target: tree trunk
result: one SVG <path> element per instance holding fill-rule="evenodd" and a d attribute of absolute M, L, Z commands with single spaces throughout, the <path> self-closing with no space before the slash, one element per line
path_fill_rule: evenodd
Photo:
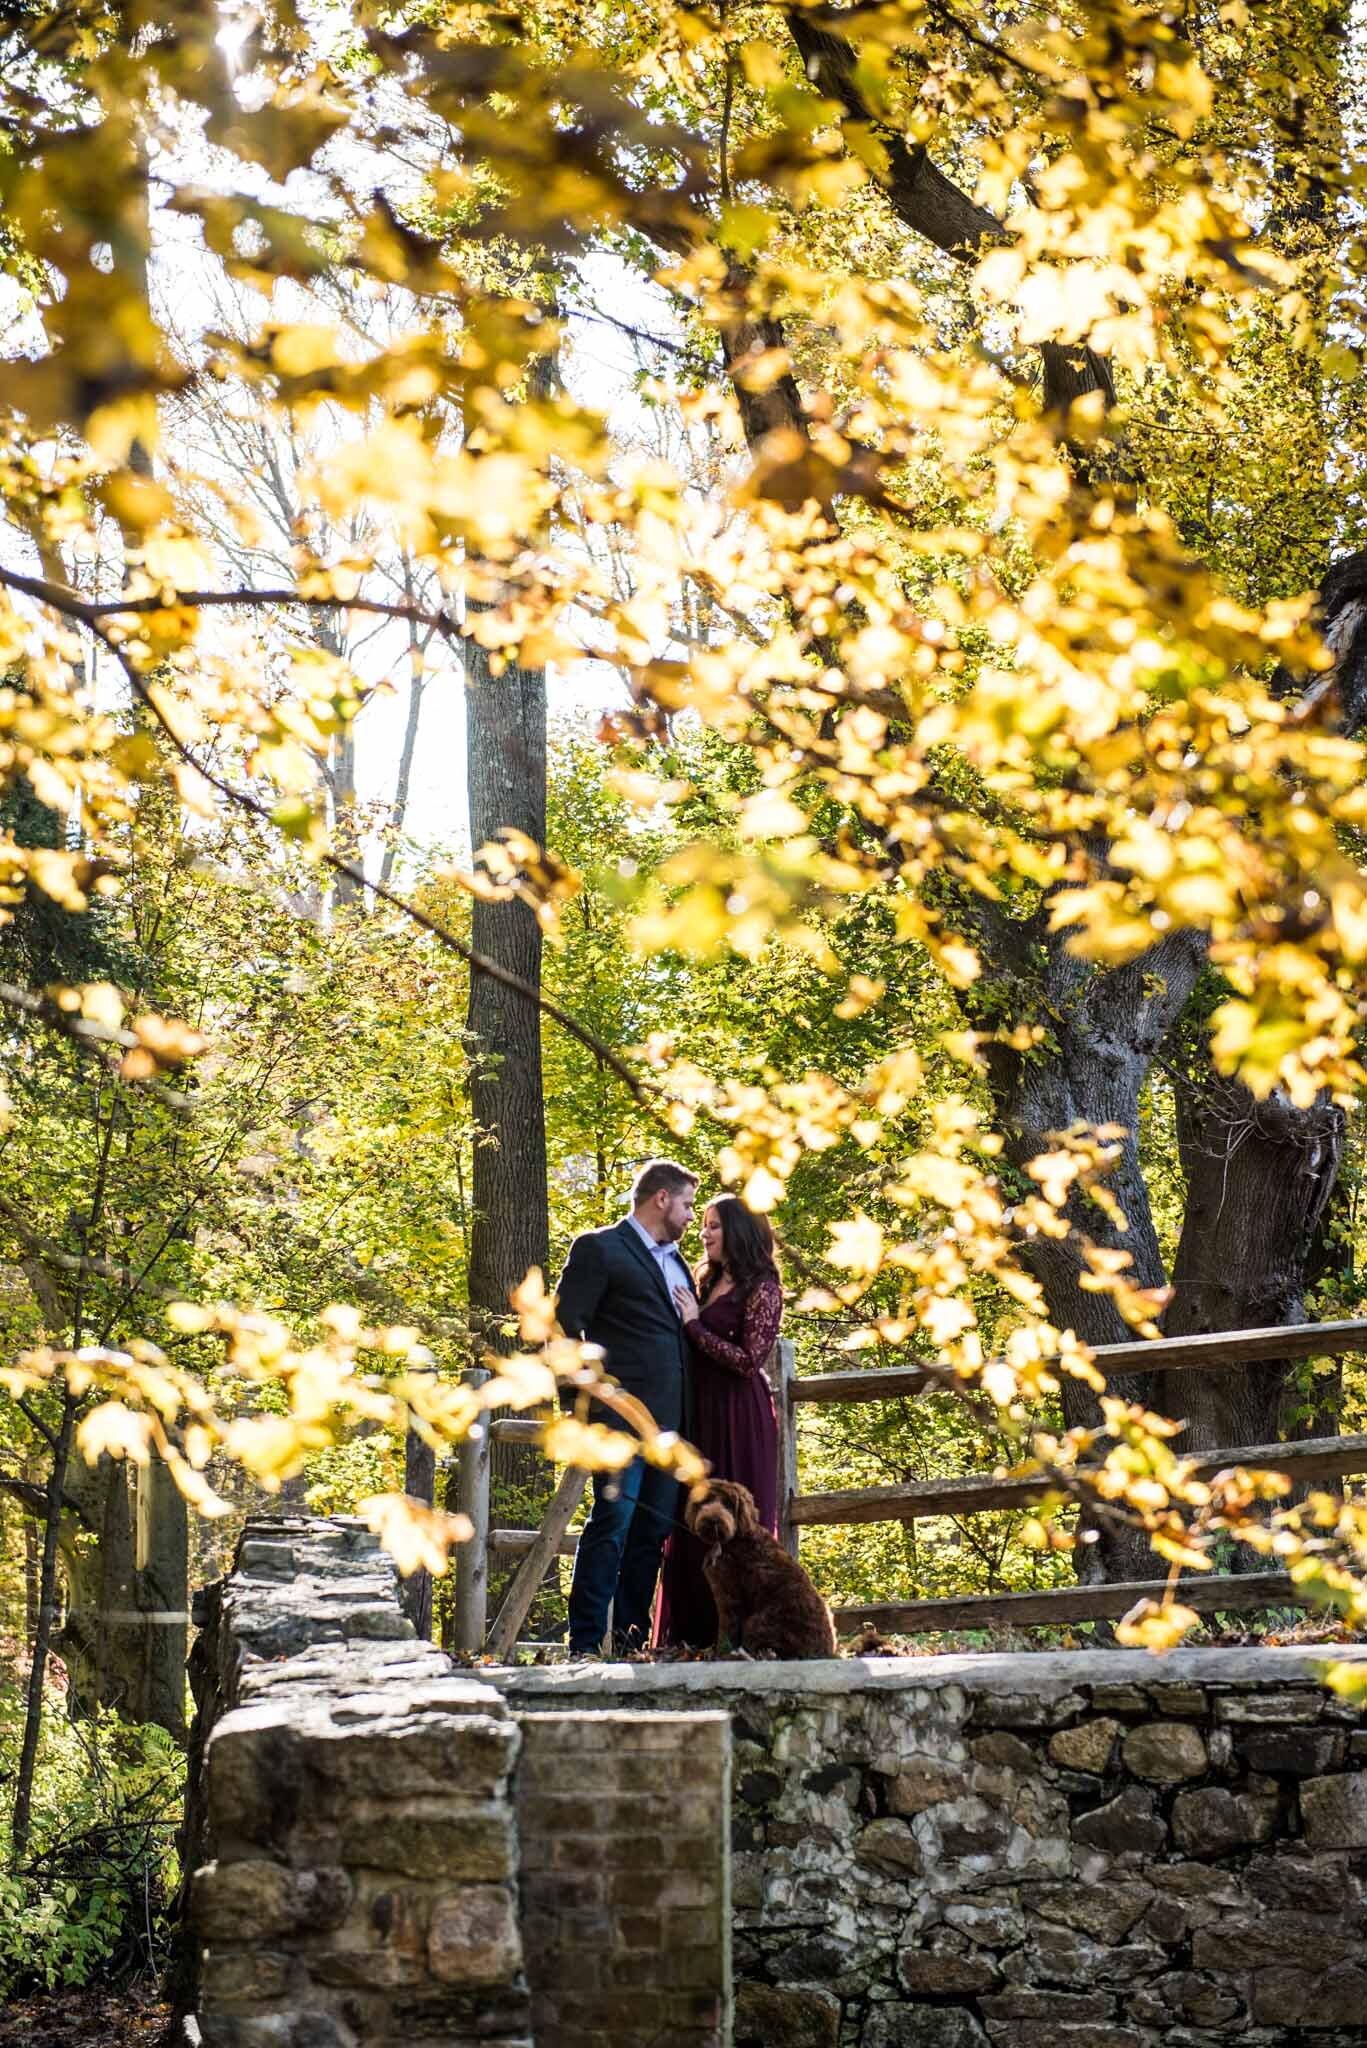
<path fill-rule="evenodd" d="M 476 971 L 471 977 L 466 1038 L 471 1064 L 471 1100 L 475 1130 L 468 1288 L 473 1338 L 481 1348 L 506 1351 L 510 1293 L 534 1265 L 545 1272 L 549 1261 L 547 1174 L 539 1010 L 523 998 Z M 475 853 L 507 827 L 523 833 L 538 846 L 544 844 L 546 825 L 546 696 L 544 671 L 511 666 L 495 678 L 481 649 L 468 642 L 467 749 L 471 845 Z M 533 911 L 521 902 L 487 902 L 475 897 L 472 921 L 472 947 L 538 990 L 541 982 L 541 931 Z M 519 1526 L 538 1519 L 552 1490 L 552 1473 L 534 1447 L 496 1445 L 492 1454 L 492 1525 Z"/>
<path fill-rule="evenodd" d="M 389 886 L 396 861 L 399 840 L 405 826 L 426 678 L 423 641 L 416 623 L 410 621 L 408 646 L 409 664 L 409 692 L 406 722 L 397 771 L 388 831 L 380 872 L 381 886 Z M 409 602 L 416 602 L 417 594 L 409 577 L 405 577 L 405 595 Z"/>
<path fill-rule="evenodd" d="M 977 1000 L 1005 979 L 1035 998 L 1010 1003 L 1003 1014 L 1038 1018 L 1050 1032 L 1046 1051 L 1021 1055 L 996 1046 L 986 1056 L 1008 1158 L 1019 1167 L 1047 1146 L 1049 1134 L 1075 1123 L 1123 1125 L 1122 1155 L 1111 1183 L 1129 1222 L 1123 1234 L 1079 1200 L 1071 1218 L 1095 1240 L 1129 1250 L 1138 1284 L 1160 1286 L 1165 1276 L 1136 1147 L 1141 1093 L 1154 1053 L 1176 1024 L 1201 968 L 1205 948 L 1195 934 L 1176 937 L 1125 969 L 1102 973 L 1067 957 L 1062 941 L 1043 932 L 1041 918 L 1024 925 L 993 919 L 994 931 L 972 930 L 986 971 Z M 1279 1098 L 1258 1105 L 1240 1088 L 1214 1083 L 1181 1104 L 1179 1140 L 1189 1179 L 1189 1201 L 1174 1277 L 1177 1293 L 1166 1323 L 1169 1334 L 1303 1320 L 1306 1259 L 1339 1165 L 1343 1119 L 1328 1103 L 1300 1112 Z M 850 41 L 798 12 L 787 20 L 809 78 L 846 118 L 882 145 L 876 179 L 893 213 L 917 234 L 963 262 L 1005 234 L 1000 223 L 938 171 L 924 148 L 882 125 Z M 1274 1365 L 1242 1374 L 1185 1375 L 1155 1392 L 1158 1404 L 1189 1417 L 1192 1446 L 1273 1439 L 1284 1399 L 1286 1368 Z M 1320 611 L 1338 669 L 1306 690 L 1307 707 L 1332 694 L 1337 723 L 1352 730 L 1367 709 L 1367 556 L 1367 551 L 1326 578 Z M 1044 409 L 1067 452 L 1077 486 L 1125 486 L 1122 455 L 1107 447 L 1099 464 L 1087 438 L 1072 433 L 1075 401 L 1099 392 L 1108 412 L 1115 397 L 1109 366 L 1083 342 L 1068 346 L 1042 345 Z M 1081 1289 L 1082 1265 L 1075 1247 L 1046 1240 L 1029 1249 L 1052 1319 L 1097 1345 L 1128 1334 L 1109 1299 Z M 801 428 L 802 400 L 791 377 L 769 387 L 763 406 L 740 393 L 741 413 L 752 449 L 780 412 Z M 1325 162 L 1338 162 L 1338 102 L 1333 91 L 1305 106 L 1295 93 L 1287 131 L 1300 142 L 1307 117 Z M 1290 191 L 1282 223 L 1312 238 L 1325 209 L 1324 187 L 1314 180 L 1308 194 Z M 1343 9 L 1332 3 L 1306 22 L 1315 59 L 1342 29 Z M 1145 1548 L 1104 1535 L 1092 1554 L 1108 1576 L 1126 1575 L 1125 1551 Z M 1095 1404 L 1084 1388 L 1065 1380 L 1063 1407 L 1070 1425 L 1095 1421 Z M 752 335 L 736 330 L 740 342 L 768 346 L 783 339 L 776 321 Z M 1113 1384 L 1128 1399 L 1148 1396 L 1145 1376 Z M 1320 305 L 1326 314 L 1330 295 L 1320 282 Z M 729 362 L 738 354 L 722 329 Z"/>
<path fill-rule="evenodd" d="M 1156 1051 L 1180 1015 L 1202 966 L 1204 947 L 1192 934 L 1175 934 L 1126 967 L 1101 972 L 1066 952 L 1065 933 L 1046 933 L 1043 912 L 1028 927 L 999 920 L 984 982 L 972 991 L 975 1001 L 990 1000 L 1004 973 L 1013 981 L 1013 1016 L 1029 1015 L 1048 1020 L 1049 1039 L 1026 1053 L 989 1045 L 985 1057 L 1007 1157 L 1019 1169 L 1050 1148 L 1052 1135 L 1078 1125 L 1120 1129 L 1120 1157 L 1107 1182 L 1126 1218 L 1122 1231 L 1096 1205 L 1076 1196 L 1069 1206 L 1069 1220 L 1095 1243 L 1130 1253 L 1129 1279 L 1142 1288 L 1162 1287 L 1166 1275 L 1137 1150 L 1141 1094 Z M 1095 1346 L 1130 1340 L 1133 1334 L 1108 1295 L 1081 1286 L 1085 1265 L 1076 1243 L 1039 1237 L 1026 1248 L 1029 1266 L 1042 1287 L 1051 1321 Z M 1085 1580 L 1143 1578 L 1149 1556 L 1146 1538 L 1101 1521 L 1079 1553 L 1079 1575 Z M 1093 1427 L 1101 1420 L 1097 1400 L 1081 1382 L 1062 1379 L 1062 1410 L 1068 1427 Z M 1110 1381 L 1110 1392 L 1132 1402 L 1150 1399 L 1149 1377 L 1129 1374 Z"/>
<path fill-rule="evenodd" d="M 354 865 L 359 865 L 361 852 L 357 830 L 355 721 L 332 739 L 329 747 L 326 777 L 330 801 L 333 851 Z M 346 641 L 339 614 L 325 609 L 314 615 L 314 630 L 319 646 L 339 662 L 347 659 Z M 336 908 L 364 907 L 362 890 L 348 875 L 334 874 L 331 897 Z"/>
<path fill-rule="evenodd" d="M 1201 968 L 1204 948 L 1197 935 L 1176 934 L 1126 966 L 1102 973 L 1066 952 L 1065 933 L 1042 935 L 1032 950 L 1029 928 L 1017 926 L 985 958 L 986 973 L 972 998 L 990 1000 L 1005 974 L 1015 987 L 1013 1015 L 1047 1019 L 1047 1042 L 1024 1053 L 996 1045 L 986 1048 L 988 1074 L 1010 1162 L 1020 1167 L 1051 1148 L 1051 1135 L 1077 1125 L 1119 1128 L 1120 1157 L 1107 1182 L 1123 1210 L 1127 1228 L 1121 1231 L 1092 1203 L 1077 1198 L 1070 1208 L 1071 1220 L 1096 1243 L 1130 1253 L 1132 1281 L 1143 1288 L 1162 1287 L 1166 1277 L 1137 1149 L 1141 1097 L 1155 1053 L 1181 1013 Z M 1028 1254 L 1054 1323 L 1095 1345 L 1125 1341 L 1133 1335 L 1108 1296 L 1080 1288 L 1083 1260 L 1073 1243 L 1033 1241 Z M 1093 1397 L 1078 1383 L 1065 1382 L 1065 1416 L 1070 1425 L 1092 1425 L 1099 1415 Z M 1141 1376 L 1115 1382 L 1115 1390 L 1134 1400 L 1147 1397 L 1146 1380 Z"/>
<path fill-rule="evenodd" d="M 335 737 L 332 743 L 329 766 L 329 783 L 332 807 L 332 841 L 335 852 L 353 865 L 359 865 L 361 852 L 356 827 L 356 760 L 354 731 L 350 729 Z M 363 891 L 348 874 L 335 873 L 333 879 L 333 902 L 337 908 L 354 908 L 363 902 Z"/>
<path fill-rule="evenodd" d="M 1183 1225 L 1173 1270 L 1174 1298 L 1164 1321 L 1165 1335 L 1174 1336 L 1303 1323 L 1307 1266 L 1316 1232 L 1335 1182 L 1342 1153 L 1345 1123 L 1343 1111 L 1327 1099 L 1300 1110 L 1279 1090 L 1259 1103 L 1246 1089 L 1202 1067 L 1177 1085 L 1177 1135 L 1188 1190 Z M 1159 1406 L 1188 1424 L 1178 1446 L 1186 1451 L 1271 1442 L 1278 1438 L 1290 1362 L 1271 1361 L 1232 1371 L 1167 1376 L 1159 1382 Z"/>
<path fill-rule="evenodd" d="M 531 1267 L 548 1263 L 547 1178 L 539 1012 L 524 998 L 484 974 L 471 975 L 466 1038 L 472 1062 L 471 1099 L 478 1134 L 474 1152 L 469 1288 L 471 1306 L 481 1340 L 497 1346 L 499 1325 L 508 1317 L 509 1294 Z M 505 828 L 516 829 L 540 847 L 546 830 L 546 701 L 544 672 L 513 666 L 494 679 L 479 658 L 467 692 L 467 740 L 471 842 L 475 853 Z M 522 902 L 490 902 L 474 899 L 471 945 L 538 991 L 541 983 L 541 931 L 533 911 Z"/>
<path fill-rule="evenodd" d="M 126 1718 L 136 1718 L 142 1628 L 137 1616 L 135 1542 L 130 1465 L 126 1461 L 104 1458 L 98 1470 L 103 1496 L 103 1513 L 99 1546 L 98 1603 L 91 1617 L 78 1616 L 73 1601 L 72 1626 L 87 1626 L 92 1642 L 95 1689 L 93 1699 L 81 1698 L 77 1664 L 71 1663 L 70 1710 L 91 1712 L 97 1702 L 109 1705 Z"/>
<path fill-rule="evenodd" d="M 180 1741 L 184 1735 L 185 1662 L 188 1644 L 188 1512 L 169 1472 L 157 1461 L 142 1469 L 104 1457 L 93 1470 L 74 1460 L 65 1491 L 99 1532 L 98 1545 L 78 1548 L 66 1564 L 71 1596 L 60 1645 L 69 1675 L 69 1710 L 76 1719 L 108 1707 L 130 1720 L 156 1723 Z"/>
<path fill-rule="evenodd" d="M 435 1494 L 436 1460 L 434 1449 L 415 1431 L 409 1428 L 405 1441 L 405 1493 L 430 1507 L 434 1504 Z M 403 1579 L 401 1586 L 401 1604 L 420 1640 L 430 1641 L 432 1633 L 432 1575 L 421 1567 Z"/>
<path fill-rule="evenodd" d="M 41 1724 L 43 1696 L 54 1614 L 59 1536 L 63 1512 L 65 1485 L 75 1425 L 77 1403 L 64 1386 L 62 1412 L 48 1485 L 40 1574 L 38 1617 L 26 1699 L 25 1720 L 15 1790 L 11 1829 L 13 1866 L 19 1868 L 27 1851 L 31 1827 L 33 1786 Z"/>
<path fill-rule="evenodd" d="M 186 1667 L 189 1637 L 189 1509 L 168 1468 L 156 1459 L 136 1472 L 136 1599 L 143 1616 L 138 1718 L 165 1728 L 180 1742 L 185 1738 Z"/>
<path fill-rule="evenodd" d="M 1260 1103 L 1241 1086 L 1214 1075 L 1203 1045 L 1176 1083 L 1178 1144 L 1188 1186 L 1184 1222 L 1173 1271 L 1174 1299 L 1163 1324 L 1167 1336 L 1305 1322 L 1305 1296 L 1319 1232 L 1335 1189 L 1344 1147 L 1344 1113 L 1326 1098 L 1300 1110 L 1279 1090 Z M 1180 1448 L 1196 1450 L 1272 1441 L 1284 1435 L 1291 1365 L 1287 1361 L 1272 1361 L 1237 1372 L 1177 1375 L 1160 1382 L 1156 1398 L 1164 1412 L 1187 1421 Z M 1336 667 L 1309 683 L 1280 669 L 1272 681 L 1278 695 L 1302 694 L 1306 709 L 1337 730 L 1357 734 L 1367 722 L 1367 549 L 1331 565 L 1322 583 L 1316 615 Z M 1329 1433 L 1337 1427 L 1332 1385 L 1321 1405 Z"/>
<path fill-rule="evenodd" d="M 1345 1135 L 1344 1113 L 1326 1098 L 1300 1110 L 1279 1090 L 1260 1102 L 1241 1086 L 1214 1074 L 1204 1043 L 1176 1080 L 1177 1138 L 1188 1187 L 1185 1214 L 1172 1276 L 1175 1293 L 1163 1327 L 1168 1336 L 1300 1323 L 1306 1321 L 1305 1293 L 1316 1240 L 1337 1180 Z M 1347 11 L 1335 0 L 1298 16 L 1302 64 L 1284 122 L 1273 132 L 1273 203 L 1263 229 L 1264 240 L 1295 264 L 1318 340 L 1328 338 L 1338 280 L 1333 237 L 1324 231 L 1337 204 L 1320 172 L 1343 155 L 1338 77 Z M 1308 431 L 1296 465 L 1297 519 L 1275 519 L 1259 538 L 1263 558 L 1255 580 L 1264 593 L 1293 594 L 1320 573 L 1336 510 L 1330 479 L 1334 431 L 1326 406 L 1318 345 L 1305 350 L 1300 367 Z M 1292 1364 L 1272 1361 L 1233 1372 L 1169 1377 L 1161 1381 L 1157 1400 L 1165 1413 L 1188 1423 L 1178 1447 L 1188 1450 L 1271 1442 L 1284 1435 Z M 1363 621 L 1366 553 L 1330 567 L 1320 589 L 1319 622 L 1338 665 L 1304 692 L 1308 709 L 1322 697 L 1331 723 L 1355 732 L 1367 713 Z M 1302 683 L 1279 670 L 1273 688 L 1299 695 Z"/>
<path fill-rule="evenodd" d="M 31 1657 L 36 1643 L 40 1607 L 41 1549 L 38 1525 L 26 1514 L 22 1516 L 24 1558 L 24 1587 L 25 1641 Z M 25 1477 L 37 1481 L 41 1468 L 35 1460 L 26 1467 Z"/>

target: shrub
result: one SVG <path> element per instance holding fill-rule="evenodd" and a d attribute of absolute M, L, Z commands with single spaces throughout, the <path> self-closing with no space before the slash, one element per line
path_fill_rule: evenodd
<path fill-rule="evenodd" d="M 155 1727 L 129 1726 L 109 1714 L 75 1724 L 64 1718 L 55 1701 L 44 1719 L 34 1791 L 33 1826 L 28 1855 L 18 1870 L 12 1870 L 7 1813 L 0 1834 L 0 1997 L 34 1989 L 125 1984 L 146 1973 L 159 1974 L 168 1946 L 167 1913 L 179 1879 L 175 1845 L 184 1781 L 184 1760 L 167 1733 Z M 23 1699 L 13 1688 L 0 1687 L 0 1776 L 13 1786 L 22 1732 Z"/>

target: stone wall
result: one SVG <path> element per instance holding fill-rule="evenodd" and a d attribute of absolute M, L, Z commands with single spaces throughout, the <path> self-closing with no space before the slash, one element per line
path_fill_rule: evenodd
<path fill-rule="evenodd" d="M 460 1674 L 401 1617 L 393 1571 L 360 1524 L 301 1520 L 250 1524 L 234 1575 L 208 1598 L 194 1664 L 199 1718 L 187 1839 L 202 1980 L 200 2024 L 211 2048 L 532 2048 L 719 2048 L 726 2031 L 727 1866 L 723 1831 L 729 1771 L 735 2048 L 1233 2048 L 1367 2048 L 1367 1726 L 1318 1684 L 1315 1655 L 1290 1649 L 853 1660 L 803 1665 L 566 1666 Z"/>
<path fill-rule="evenodd" d="M 522 1873 L 522 1928 L 533 1995 L 533 2029 L 539 2048 L 718 2048 L 727 2037 L 730 1932 L 729 1867 L 730 1725 L 727 1713 L 554 1712 L 526 1717 L 516 1784 Z"/>
<path fill-rule="evenodd" d="M 206 1601 L 192 1672 L 198 1708 L 187 1831 L 195 2013 L 186 2033 L 217 2048 L 531 2048 L 530 2007 L 517 1912 L 517 1844 L 510 1775 L 521 1743 L 517 1726 L 493 1689 L 462 1675 L 432 1646 L 418 1643 L 398 1609 L 395 1571 L 362 1525 L 340 1519 L 249 1523 L 233 1576 Z"/>
<path fill-rule="evenodd" d="M 1357 1713 L 1322 1690 L 1309 1654 L 1273 1650 L 1176 1652 L 1166 1658 L 1103 1652 L 776 1665 L 568 1666 L 489 1674 L 527 1729 L 537 1714 L 606 1707 L 669 1712 L 707 1707 L 732 1716 L 735 2048 L 1232 2048 L 1363 2048 L 1367 2037 L 1367 1735 Z"/>
<path fill-rule="evenodd" d="M 183 1857 L 190 1872 L 188 1968 L 180 1992 L 188 2040 L 213 2048 L 533 2048 L 675 2048 L 722 2048 L 728 2026 L 730 1716 L 717 1711 L 539 1714 L 524 1736 L 499 1694 L 417 1639 L 398 1607 L 396 1573 L 361 1523 L 281 1518 L 248 1524 L 232 1575 L 203 1598 L 191 1673 L 197 1702 Z"/>

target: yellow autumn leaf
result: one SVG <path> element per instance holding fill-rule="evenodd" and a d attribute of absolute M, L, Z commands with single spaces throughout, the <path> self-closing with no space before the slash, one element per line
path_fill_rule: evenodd
<path fill-rule="evenodd" d="M 141 1046 L 151 1054 L 159 1066 L 172 1067 L 182 1065 L 207 1050 L 210 1042 L 206 1036 L 177 1020 L 145 1013 L 133 1020 L 132 1029 Z"/>
<path fill-rule="evenodd" d="M 1015 1399 L 1019 1391 L 1019 1382 L 1016 1372 L 1004 1361 L 996 1360 L 988 1363 L 980 1374 L 980 1382 L 989 1399 L 998 1407 L 1006 1407 Z"/>
<path fill-rule="evenodd" d="M 524 1278 L 511 1292 L 510 1303 L 519 1320 L 520 1333 L 525 1344 L 534 1345 L 546 1342 L 556 1331 L 556 1297 L 548 1291 L 540 1268 L 532 1267 Z"/>
<path fill-rule="evenodd" d="M 759 1166 L 747 1177 L 741 1192 L 743 1200 L 749 1208 L 757 1213 L 766 1214 L 774 1209 L 783 1199 L 786 1192 L 786 1183 L 767 1166 Z"/>
<path fill-rule="evenodd" d="M 1169 1563 L 1187 1569 L 1207 1571 L 1212 1570 L 1212 1559 L 1203 1551 L 1195 1548 L 1189 1543 L 1160 1531 L 1150 1533 L 1149 1540 L 1152 1549 Z"/>
<path fill-rule="evenodd" d="M 83 1418 L 77 1428 L 77 1446 L 88 1463 L 95 1464 L 102 1455 L 129 1459 L 141 1465 L 148 1464 L 153 1425 L 150 1416 L 132 1410 L 120 1400 L 102 1401 Z"/>
<path fill-rule="evenodd" d="M 1367 1698 L 1367 1663 L 1339 1660 L 1319 1665 L 1317 1673 L 1320 1682 L 1339 1697 L 1353 1704 Z"/>
<path fill-rule="evenodd" d="M 281 1483 L 301 1470 L 309 1453 L 323 1448 L 331 1441 L 330 1431 L 318 1423 L 302 1423 L 291 1417 L 267 1415 L 234 1419 L 228 1423 L 224 1433 L 225 1448 L 272 1493 L 278 1490 Z"/>
<path fill-rule="evenodd" d="M 884 1235 L 881 1226 L 861 1213 L 855 1219 L 835 1223 L 831 1227 L 832 1241 L 828 1256 L 832 1264 L 858 1275 L 873 1275 L 881 1269 L 884 1251 Z"/>
<path fill-rule="evenodd" d="M 542 1360 L 526 1354 L 515 1354 L 495 1358 L 496 1375 L 481 1391 L 488 1406 L 508 1406 L 519 1409 L 535 1406 L 554 1399 L 557 1391 L 556 1375 Z"/>
<path fill-rule="evenodd" d="M 221 1496 L 189 1461 L 177 1453 L 174 1446 L 163 1445 L 162 1456 L 177 1488 L 190 1507 L 207 1519 L 216 1519 L 230 1516 L 234 1511 L 233 1504 Z"/>
<path fill-rule="evenodd" d="M 168 1304 L 164 1311 L 167 1322 L 179 1333 L 189 1335 L 201 1334 L 219 1326 L 217 1312 L 212 1308 L 204 1305 L 181 1301 Z"/>
<path fill-rule="evenodd" d="M 1174 1601 L 1161 1604 L 1145 1599 L 1135 1605 L 1116 1625 L 1116 1638 L 1125 1648 L 1144 1648 L 1161 1655 L 1174 1648 L 1190 1630 L 1200 1623 L 1196 1612 Z"/>
<path fill-rule="evenodd" d="M 563 1415 L 550 1419 L 543 1433 L 542 1447 L 549 1460 L 591 1471 L 611 1471 L 625 1469 L 641 1451 L 640 1439 L 595 1423 L 585 1424 L 570 1416 Z"/>
<path fill-rule="evenodd" d="M 475 1531 L 467 1515 L 450 1513 L 434 1508 L 408 1495 L 389 1493 L 369 1496 L 358 1501 L 356 1511 L 394 1560 L 401 1575 L 407 1576 L 421 1568 L 437 1576 L 445 1575 L 447 1568 L 450 1547 L 470 1541 Z"/>
<path fill-rule="evenodd" d="M 843 1020 L 854 1019 L 864 1014 L 881 1000 L 886 991 L 886 982 L 857 973 L 850 976 L 845 995 L 835 1007 L 834 1014 Z"/>

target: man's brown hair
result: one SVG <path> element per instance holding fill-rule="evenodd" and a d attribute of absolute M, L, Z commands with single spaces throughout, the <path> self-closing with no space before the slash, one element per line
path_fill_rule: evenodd
<path fill-rule="evenodd" d="M 632 1190 L 632 1209 L 638 1208 L 658 1192 L 667 1191 L 673 1196 L 697 1188 L 700 1176 L 668 1159 L 655 1159 L 646 1163 L 638 1175 Z"/>

